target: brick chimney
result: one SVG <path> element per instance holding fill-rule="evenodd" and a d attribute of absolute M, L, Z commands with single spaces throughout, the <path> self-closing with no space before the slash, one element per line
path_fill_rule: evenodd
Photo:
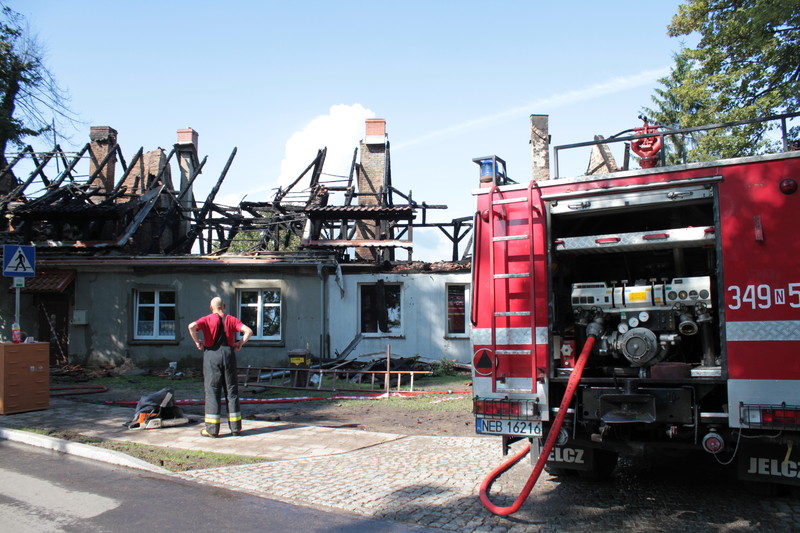
<path fill-rule="evenodd" d="M 175 145 L 176 154 L 178 159 L 180 176 L 179 185 L 179 194 L 186 192 L 181 201 L 181 207 L 185 210 L 191 209 L 194 199 L 192 187 L 189 183 L 192 174 L 199 164 L 198 153 L 198 140 L 199 134 L 190 127 L 177 130 L 177 141 Z M 182 224 L 181 232 L 185 233 L 188 232 L 191 225 L 189 220 L 185 220 Z"/>
<path fill-rule="evenodd" d="M 385 184 L 386 144 L 386 124 L 384 119 L 367 119 L 365 139 L 361 142 L 360 159 L 361 163 L 358 174 L 358 184 L 359 201 L 359 205 L 378 205 L 379 201 L 377 195 Z"/>
<path fill-rule="evenodd" d="M 365 139 L 360 143 L 360 164 L 357 174 L 357 182 L 358 202 L 360 206 L 380 205 L 379 195 L 386 182 L 386 123 L 385 119 L 366 119 Z M 362 220 L 357 223 L 356 238 L 360 240 L 380 240 L 380 224 L 375 221 L 367 220 Z M 366 260 L 376 259 L 371 248 L 362 247 L 355 250 L 357 257 Z"/>
<path fill-rule="evenodd" d="M 532 170 L 532 179 L 536 181 L 550 180 L 549 159 L 549 147 L 550 143 L 549 126 L 549 115 L 530 115 L 531 130 Z"/>
<path fill-rule="evenodd" d="M 92 126 L 90 129 L 90 149 L 91 153 L 89 171 L 90 175 L 93 175 L 105 158 L 112 152 L 110 157 L 90 185 L 99 185 L 103 191 L 109 192 L 113 190 L 115 185 L 115 175 L 116 157 L 117 131 L 113 128 L 106 126 Z"/>
<path fill-rule="evenodd" d="M 198 148 L 198 133 L 190 127 L 186 128 L 177 130 L 177 145 L 193 145 L 196 152 Z"/>
<path fill-rule="evenodd" d="M 386 123 L 385 119 L 366 119 L 366 129 L 364 142 L 367 144 L 384 144 L 386 140 Z"/>

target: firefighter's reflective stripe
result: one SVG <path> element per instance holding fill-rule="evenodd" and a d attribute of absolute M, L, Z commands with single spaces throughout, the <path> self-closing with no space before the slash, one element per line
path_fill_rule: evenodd
<path fill-rule="evenodd" d="M 495 332 L 495 340 L 497 345 L 531 345 L 531 328 L 497 328 Z M 491 328 L 472 328 L 471 333 L 473 341 L 473 345 L 489 345 L 491 342 Z M 537 327 L 535 331 L 536 335 L 535 344 L 548 345 L 548 332 L 547 327 Z"/>
<path fill-rule="evenodd" d="M 238 422 L 242 420 L 242 416 L 240 412 L 236 412 L 234 413 L 229 413 L 229 417 L 228 418 L 230 422 Z"/>
<path fill-rule="evenodd" d="M 220 415 L 205 414 L 205 423 L 212 424 L 220 424 L 221 419 Z"/>

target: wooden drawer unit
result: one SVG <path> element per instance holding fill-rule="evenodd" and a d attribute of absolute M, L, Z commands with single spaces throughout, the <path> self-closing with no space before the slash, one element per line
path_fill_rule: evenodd
<path fill-rule="evenodd" d="M 19 344 L 1 343 L 0 348 L 0 414 L 4 415 L 23 412 L 49 409 L 49 343 L 37 343 Z"/>

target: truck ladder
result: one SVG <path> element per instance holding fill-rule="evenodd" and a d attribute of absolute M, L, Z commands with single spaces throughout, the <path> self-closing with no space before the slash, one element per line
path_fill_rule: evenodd
<path fill-rule="evenodd" d="M 505 198 L 500 188 L 496 185 L 490 190 L 488 216 L 489 238 L 490 298 L 491 334 L 490 341 L 492 353 L 495 359 L 492 369 L 492 391 L 497 392 L 497 355 L 526 355 L 531 358 L 532 366 L 531 372 L 534 392 L 536 385 L 536 321 L 534 293 L 535 274 L 534 261 L 534 244 L 531 239 L 534 234 L 533 218 L 534 214 L 533 199 L 533 182 L 531 182 L 524 196 Z M 497 329 L 498 317 L 529 317 L 531 334 L 529 350 L 498 350 Z M 509 296 L 509 280 L 516 278 L 529 278 L 530 302 L 527 311 L 511 311 L 510 303 L 511 297 L 506 298 L 506 305 L 500 310 L 498 305 L 497 288 L 498 284 L 505 284 L 505 293 Z M 511 234 L 506 205 L 524 202 L 524 212 L 527 220 L 525 226 L 526 234 Z M 522 260 L 519 255 L 509 255 L 509 242 L 528 240 L 529 254 Z M 523 262 L 523 268 L 518 268 L 519 272 L 511 272 L 510 264 Z M 499 218 L 502 227 L 497 232 L 495 226 Z"/>

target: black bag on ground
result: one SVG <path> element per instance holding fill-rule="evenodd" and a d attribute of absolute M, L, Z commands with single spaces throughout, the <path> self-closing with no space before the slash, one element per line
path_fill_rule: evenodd
<path fill-rule="evenodd" d="M 183 413 L 181 409 L 174 404 L 174 389 L 170 388 L 164 388 L 157 392 L 142 396 L 137 403 L 132 421 L 128 425 L 129 429 L 139 428 L 151 418 L 170 419 L 183 418 Z"/>

